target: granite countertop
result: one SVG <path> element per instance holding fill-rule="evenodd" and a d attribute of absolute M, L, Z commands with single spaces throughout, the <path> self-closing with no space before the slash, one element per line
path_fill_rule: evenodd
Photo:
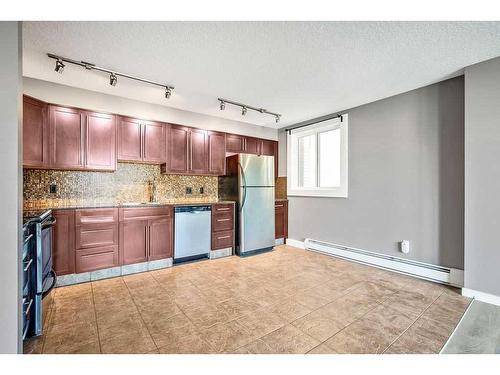
<path fill-rule="evenodd" d="M 109 208 L 139 208 L 137 207 L 146 208 L 150 207 L 152 208 L 156 207 L 173 206 L 199 206 L 217 204 L 235 204 L 236 202 L 232 201 L 222 200 L 201 202 L 199 201 L 173 200 L 169 201 L 154 203 L 130 203 L 108 204 L 92 204 L 70 205 L 57 205 L 53 207 L 47 207 L 43 209 L 61 210 L 70 209 L 86 209 Z M 33 210 L 31 209 L 26 209 L 25 211 Z"/>

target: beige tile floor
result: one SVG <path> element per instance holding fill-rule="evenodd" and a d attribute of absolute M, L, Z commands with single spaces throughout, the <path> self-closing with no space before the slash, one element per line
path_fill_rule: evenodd
<path fill-rule="evenodd" d="M 31 341 L 25 351 L 36 353 L 438 353 L 460 319 L 470 301 L 451 288 L 398 274 L 283 245 L 268 253 L 246 258 L 233 257 L 187 264 L 166 269 L 56 289 L 46 332 L 42 339 Z"/>

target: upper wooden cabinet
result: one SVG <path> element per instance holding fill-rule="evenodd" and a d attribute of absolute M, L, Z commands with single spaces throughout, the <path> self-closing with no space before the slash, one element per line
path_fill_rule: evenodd
<path fill-rule="evenodd" d="M 194 128 L 177 125 L 170 125 L 167 134 L 167 158 L 166 163 L 162 165 L 162 173 L 171 174 L 214 175 L 223 175 L 225 171 L 225 134 Z"/>
<path fill-rule="evenodd" d="M 167 131 L 167 142 L 166 140 L 167 153 L 166 164 L 162 164 L 162 173 L 187 174 L 189 167 L 188 155 L 189 151 L 189 136 L 190 128 L 188 127 L 177 125 L 170 125 Z"/>
<path fill-rule="evenodd" d="M 208 155 L 209 171 L 208 169 L 209 174 L 218 175 L 224 175 L 226 172 L 225 154 L 226 152 L 226 135 L 222 133 L 210 131 L 208 133 L 208 149 L 209 157 Z"/>
<path fill-rule="evenodd" d="M 49 166 L 49 138 L 48 115 L 48 104 L 29 97 L 23 97 L 23 164 L 24 166 L 45 168 Z"/>
<path fill-rule="evenodd" d="M 41 102 L 28 97 L 24 97 L 23 144 L 23 166 L 27 168 L 43 168 L 73 170 L 101 170 L 112 171 L 116 169 L 116 127 L 114 115 L 89 112 L 79 109 L 45 104 Z"/>
<path fill-rule="evenodd" d="M 50 141 L 50 167 L 64 169 L 84 169 L 84 137 L 85 135 L 84 112 L 77 109 L 55 106 L 49 106 L 49 113 Z"/>
<path fill-rule="evenodd" d="M 116 170 L 116 123 L 114 115 L 89 112 L 86 115 L 86 138 L 85 161 L 85 167 L 94 170 Z"/>
<path fill-rule="evenodd" d="M 161 123 L 146 121 L 120 116 L 118 122 L 118 161 L 125 161 L 140 162 L 154 164 L 160 164 L 165 162 L 165 125 Z"/>
<path fill-rule="evenodd" d="M 189 168 L 188 173 L 195 174 L 207 174 L 209 169 L 208 150 L 208 131 L 200 129 L 191 128 L 189 134 Z"/>
<path fill-rule="evenodd" d="M 245 152 L 245 137 L 240 135 L 231 134 L 227 134 L 226 137 L 226 151 L 228 152 L 241 153 Z"/>
<path fill-rule="evenodd" d="M 260 154 L 261 150 L 261 140 L 256 138 L 249 137 L 245 137 L 245 153 L 254 154 Z"/>

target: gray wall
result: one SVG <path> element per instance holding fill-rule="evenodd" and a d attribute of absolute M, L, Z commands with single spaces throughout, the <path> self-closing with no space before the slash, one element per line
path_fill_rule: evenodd
<path fill-rule="evenodd" d="M 464 77 L 460 76 L 452 79 L 345 111 L 349 116 L 349 198 L 289 197 L 289 238 L 301 240 L 307 237 L 438 265 L 462 269 L 464 265 L 463 225 L 464 195 Z M 406 255 L 399 251 L 398 241 L 410 239 L 411 252 Z M 287 139 L 281 131 L 279 137 L 282 144 Z M 280 160 L 280 173 L 284 173 L 284 161 Z"/>
<path fill-rule="evenodd" d="M 0 211 L 2 215 L 2 224 L 0 228 L 1 249 L 0 254 L 0 353 L 15 353 L 20 352 L 21 348 L 20 334 L 21 330 L 20 307 L 21 302 L 20 263 L 20 247 L 21 235 L 19 229 L 21 225 L 22 176 L 20 163 L 22 143 L 21 130 L 21 48 L 21 26 L 16 22 L 0 22 L 0 53 L 1 58 L 0 81 L 2 86 L 0 90 L 0 125 L 1 129 L 0 146 L 0 175 L 2 179 L 0 186 Z"/>
<path fill-rule="evenodd" d="M 500 296 L 500 246 L 496 236 L 499 232 L 500 226 L 500 73 L 500 57 L 466 68 L 465 74 L 465 158 L 465 286 L 464 287 Z"/>
<path fill-rule="evenodd" d="M 242 122 L 229 120 L 154 104 L 134 100 L 77 88 L 31 78 L 23 77 L 23 93 L 51 103 L 108 112 L 151 120 L 177 123 L 215 131 L 220 131 L 277 140 L 277 130 L 273 128 L 254 125 Z"/>

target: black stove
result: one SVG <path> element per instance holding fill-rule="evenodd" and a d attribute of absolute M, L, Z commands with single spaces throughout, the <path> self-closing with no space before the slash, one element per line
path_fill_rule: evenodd
<path fill-rule="evenodd" d="M 47 315 L 43 313 L 52 297 L 47 298 L 54 287 L 56 283 L 56 275 L 52 266 L 52 259 L 53 227 L 56 221 L 52 214 L 52 210 L 28 210 L 23 212 L 23 232 L 24 236 L 23 259 L 23 320 L 24 324 L 23 331 L 23 337 L 37 336 L 42 334 L 43 322 Z"/>

